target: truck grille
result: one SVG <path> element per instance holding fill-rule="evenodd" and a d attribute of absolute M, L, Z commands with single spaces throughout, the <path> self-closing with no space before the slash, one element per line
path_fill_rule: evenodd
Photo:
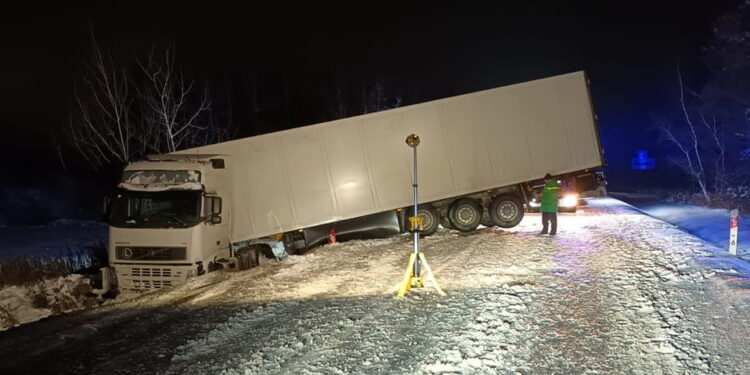
<path fill-rule="evenodd" d="M 116 249 L 116 258 L 122 260 L 159 260 L 163 261 L 182 260 L 186 259 L 186 247 L 138 247 L 118 246 Z"/>
<path fill-rule="evenodd" d="M 142 290 L 143 289 L 158 289 L 164 287 L 168 287 L 173 285 L 171 280 L 141 280 L 135 279 L 131 281 L 131 282 L 134 289 Z"/>
<path fill-rule="evenodd" d="M 172 270 L 168 268 L 150 268 L 132 267 L 131 270 L 131 276 L 136 277 L 169 277 L 173 276 L 172 274 Z"/>
<path fill-rule="evenodd" d="M 181 285 L 185 282 L 187 267 L 158 267 L 150 266 L 146 267 L 140 266 L 130 266 L 128 267 L 122 267 L 119 272 L 121 277 L 117 277 L 121 283 L 120 286 L 124 289 L 142 290 L 153 289 L 158 289 L 168 287 Z"/>

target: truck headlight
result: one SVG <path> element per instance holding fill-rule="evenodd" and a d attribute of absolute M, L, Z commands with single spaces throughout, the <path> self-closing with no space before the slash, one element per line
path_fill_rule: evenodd
<path fill-rule="evenodd" d="M 570 207 L 574 207 L 577 205 L 578 201 L 578 194 L 568 194 L 563 197 L 560 201 L 560 206 L 563 207 L 569 208 Z"/>

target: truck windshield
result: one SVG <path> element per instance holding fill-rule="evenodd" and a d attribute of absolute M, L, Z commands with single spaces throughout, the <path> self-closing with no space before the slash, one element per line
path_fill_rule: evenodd
<path fill-rule="evenodd" d="M 200 215 L 201 191 L 172 191 L 150 192 L 121 191 L 114 197 L 110 221 L 110 225 L 118 227 L 161 228 L 180 227 L 189 227 L 200 223 Z"/>

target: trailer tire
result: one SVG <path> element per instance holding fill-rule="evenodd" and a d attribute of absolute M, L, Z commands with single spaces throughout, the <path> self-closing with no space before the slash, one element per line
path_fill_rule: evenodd
<path fill-rule="evenodd" d="M 473 199 L 469 198 L 460 198 L 451 204 L 448 213 L 449 219 L 453 227 L 463 232 L 469 232 L 475 230 L 481 222 L 483 210 L 482 206 Z"/>
<path fill-rule="evenodd" d="M 524 210 L 522 202 L 517 196 L 510 194 L 503 194 L 494 198 L 490 205 L 489 214 L 492 221 L 498 226 L 504 228 L 510 228 L 519 224 L 524 215 Z"/>
<path fill-rule="evenodd" d="M 423 218 L 423 229 L 420 234 L 422 236 L 428 236 L 434 234 L 437 230 L 440 224 L 440 217 L 438 212 L 436 208 L 430 204 L 419 205 L 417 212 L 418 216 Z M 413 213 L 413 207 L 412 210 Z"/>

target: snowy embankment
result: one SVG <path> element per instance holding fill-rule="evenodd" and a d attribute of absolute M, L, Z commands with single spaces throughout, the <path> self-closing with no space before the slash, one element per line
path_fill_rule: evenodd
<path fill-rule="evenodd" d="M 80 275 L 66 275 L 71 271 L 92 266 L 100 254 L 95 254 L 95 248 L 104 246 L 107 237 L 107 225 L 99 222 L 60 219 L 43 226 L 20 227 L 4 226 L 0 227 L 0 331 L 47 317 L 98 305 L 96 297 L 91 294 L 92 290 L 89 280 Z"/>
<path fill-rule="evenodd" d="M 377 240 L 357 241 L 325 246 L 281 262 L 272 262 L 244 272 L 215 273 L 194 279 L 185 286 L 110 305 L 68 318 L 52 319 L 0 333 L 0 373 L 140 374 L 145 373 L 178 374 L 371 374 L 560 374 L 564 373 L 701 374 L 745 374 L 750 365 L 750 295 L 746 286 L 728 281 L 692 259 L 710 255 L 713 247 L 697 238 L 614 199 L 593 199 L 577 215 L 561 214 L 558 237 L 540 236 L 540 215 L 528 215 L 518 227 L 508 230 L 489 228 L 469 233 L 442 231 L 422 241 L 424 251 L 447 297 L 419 289 L 403 298 L 393 298 L 412 247 L 409 235 Z"/>
<path fill-rule="evenodd" d="M 43 318 L 99 305 L 96 296 L 92 294 L 92 290 L 89 279 L 76 274 L 65 277 L 60 277 L 42 280 L 28 285 L 16 286 L 7 286 L 0 288 L 0 332 L 15 326 L 36 321 Z"/>
<path fill-rule="evenodd" d="M 677 226 L 706 241 L 717 245 L 725 254 L 728 250 L 729 238 L 730 212 L 726 209 L 716 209 L 669 202 L 659 202 L 652 195 L 625 193 L 612 193 L 617 197 L 633 205 L 649 215 Z M 740 212 L 739 229 L 738 255 L 750 261 L 750 215 Z"/>

